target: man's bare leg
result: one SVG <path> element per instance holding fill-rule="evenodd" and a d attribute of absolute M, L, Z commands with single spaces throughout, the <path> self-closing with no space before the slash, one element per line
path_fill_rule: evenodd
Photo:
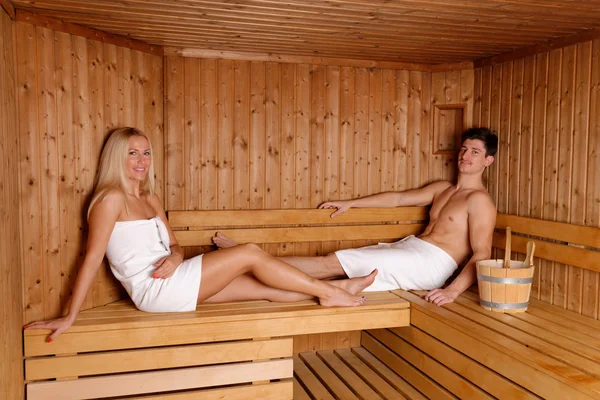
<path fill-rule="evenodd" d="M 310 276 L 318 279 L 347 278 L 347 277 L 336 255 L 332 253 L 325 256 L 297 256 L 279 257 L 279 259 L 289 264 Z M 216 246 L 220 248 L 229 248 L 237 245 L 236 242 L 219 232 L 217 232 L 212 239 Z"/>

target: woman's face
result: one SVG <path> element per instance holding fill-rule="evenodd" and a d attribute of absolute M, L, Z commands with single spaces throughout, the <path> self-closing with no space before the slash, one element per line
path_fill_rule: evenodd
<path fill-rule="evenodd" d="M 126 174 L 128 178 L 136 181 L 143 182 L 146 178 L 152 161 L 149 144 L 146 138 L 139 136 L 133 136 L 129 138 L 128 152 L 126 166 Z"/>

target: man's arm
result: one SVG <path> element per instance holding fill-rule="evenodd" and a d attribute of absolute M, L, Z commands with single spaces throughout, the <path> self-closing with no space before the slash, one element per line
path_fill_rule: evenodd
<path fill-rule="evenodd" d="M 491 255 L 492 241 L 496 218 L 496 209 L 489 197 L 486 193 L 478 192 L 469 197 L 467 205 L 468 211 L 469 237 L 473 254 L 461 272 L 450 285 L 443 289 L 435 289 L 428 292 L 425 296 L 425 300 L 429 301 L 439 306 L 448 303 L 453 302 L 455 298 L 471 286 L 476 280 L 476 265 L 477 261 L 490 259 Z"/>
<path fill-rule="evenodd" d="M 322 209 L 336 208 L 338 210 L 330 215 L 333 217 L 346 211 L 351 208 L 384 207 L 419 206 L 423 206 L 430 205 L 433 201 L 434 197 L 449 187 L 451 183 L 447 181 L 438 181 L 417 189 L 413 189 L 400 192 L 384 192 L 356 199 L 325 202 L 318 207 Z"/>

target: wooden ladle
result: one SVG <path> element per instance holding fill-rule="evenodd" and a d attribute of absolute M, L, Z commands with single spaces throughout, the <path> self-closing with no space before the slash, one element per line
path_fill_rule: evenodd
<path fill-rule="evenodd" d="M 510 268 L 511 247 L 511 231 L 510 227 L 506 227 L 506 244 L 505 249 L 504 264 L 504 268 Z"/>

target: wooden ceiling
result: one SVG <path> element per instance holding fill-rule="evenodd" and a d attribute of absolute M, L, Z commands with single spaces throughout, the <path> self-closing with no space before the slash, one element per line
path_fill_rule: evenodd
<path fill-rule="evenodd" d="M 600 0 L 285 0 L 54 0 L 11 0 L 15 8 L 143 41 L 150 44 L 176 48 L 228 51 L 367 60 L 435 64 L 477 60 L 590 30 L 600 28 Z"/>

